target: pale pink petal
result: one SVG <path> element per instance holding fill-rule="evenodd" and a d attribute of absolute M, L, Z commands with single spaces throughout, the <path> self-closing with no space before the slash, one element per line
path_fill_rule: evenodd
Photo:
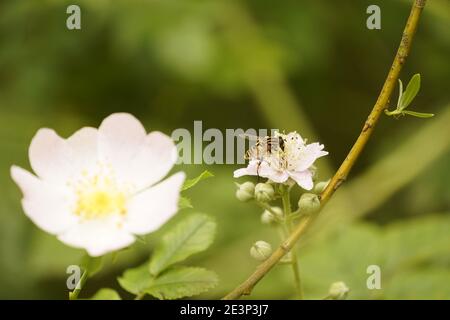
<path fill-rule="evenodd" d="M 276 170 L 272 170 L 270 171 L 266 171 L 261 174 L 261 176 L 269 179 L 274 182 L 279 183 L 283 183 L 287 181 L 289 177 L 288 173 L 285 170 L 281 171 Z"/>
<path fill-rule="evenodd" d="M 64 233 L 59 235 L 57 239 L 68 245 L 77 248 L 85 249 L 89 255 L 95 257 L 130 246 L 135 241 L 135 237 L 121 227 L 118 221 L 112 218 L 106 218 L 104 219 L 98 219 L 83 221 L 81 221 Z"/>
<path fill-rule="evenodd" d="M 149 233 L 156 230 L 166 222 L 177 212 L 178 208 L 179 195 L 181 187 L 185 179 L 185 173 L 179 172 L 160 183 L 144 191 L 139 193 L 132 198 L 128 206 L 128 213 L 126 217 L 126 221 L 124 226 L 128 231 L 139 235 Z"/>
<path fill-rule="evenodd" d="M 130 160 L 129 165 L 128 177 L 138 190 L 148 187 L 159 181 L 166 176 L 177 160 L 177 149 L 172 139 L 168 136 L 160 132 L 152 132 L 145 138 L 144 142 L 141 146 L 139 152 Z"/>
<path fill-rule="evenodd" d="M 299 160 L 296 163 L 295 171 L 303 171 L 308 169 L 315 161 L 317 159 L 328 154 L 328 152 L 324 151 L 323 152 L 324 145 L 317 143 L 313 143 L 307 145 L 300 150 Z"/>
<path fill-rule="evenodd" d="M 312 173 L 308 170 L 304 170 L 306 171 L 296 172 L 289 172 L 289 176 L 301 187 L 306 190 L 311 190 L 313 187 Z"/>
<path fill-rule="evenodd" d="M 64 189 L 60 186 L 54 186 L 47 182 L 41 180 L 27 171 L 14 165 L 11 169 L 11 174 L 12 178 L 20 188 L 23 194 L 22 205 L 26 215 L 39 227 L 48 233 L 55 234 L 61 233 L 73 225 L 77 220 L 70 210 L 67 199 L 68 195 L 64 193 Z"/>
<path fill-rule="evenodd" d="M 98 137 L 98 143 L 99 155 L 103 161 L 111 165 L 115 170 L 116 175 L 123 180 L 127 180 L 127 175 L 130 169 L 130 162 L 133 158 L 141 149 L 146 137 L 146 133 L 145 129 L 139 121 L 132 115 L 125 113 L 115 113 L 104 119 L 99 128 Z"/>
<path fill-rule="evenodd" d="M 43 128 L 38 131 L 32 140 L 29 149 L 29 157 L 31 166 L 36 174 L 41 178 L 47 181 L 60 184 L 64 184 L 69 176 L 73 173 L 74 169 L 72 162 L 72 151 L 65 140 L 56 134 L 54 130 Z"/>
<path fill-rule="evenodd" d="M 253 176 L 258 175 L 261 162 L 260 161 L 252 160 L 252 162 L 251 160 L 246 168 L 241 168 L 234 171 L 234 175 L 233 173 L 234 178 L 238 178 L 247 175 L 249 175 Z"/>
<path fill-rule="evenodd" d="M 95 166 L 98 160 L 98 130 L 94 128 L 90 127 L 84 127 L 76 132 L 71 136 L 67 139 L 67 143 L 72 150 L 72 156 L 71 161 L 78 171 L 78 175 L 81 171 L 86 170 Z"/>

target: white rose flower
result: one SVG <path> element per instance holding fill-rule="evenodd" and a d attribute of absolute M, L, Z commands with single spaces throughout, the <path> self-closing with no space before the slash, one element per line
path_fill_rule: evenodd
<path fill-rule="evenodd" d="M 258 154 L 258 158 L 251 158 L 247 167 L 239 169 L 234 172 L 234 177 L 237 178 L 246 175 L 257 175 L 268 179 L 277 183 L 284 183 L 290 178 L 294 180 L 299 186 L 310 191 L 313 187 L 313 176 L 312 167 L 315 160 L 328 154 L 328 152 L 323 151 L 324 145 L 317 143 L 307 144 L 297 132 L 292 132 L 286 135 L 278 133 L 275 137 L 283 139 L 282 144 L 275 147 L 272 146 L 272 150 L 263 155 Z"/>
<path fill-rule="evenodd" d="M 177 158 L 177 150 L 171 138 L 159 132 L 147 133 L 141 123 L 132 115 L 123 113 L 109 115 L 101 124 L 99 128 L 84 127 L 67 139 L 63 139 L 50 129 L 44 128 L 39 130 L 34 137 L 29 148 L 29 159 L 36 176 L 20 167 L 12 166 L 11 173 L 13 179 L 23 192 L 22 205 L 26 215 L 39 227 L 45 231 L 56 236 L 64 243 L 73 247 L 86 249 L 90 256 L 99 256 L 131 245 L 135 240 L 135 235 L 143 235 L 157 230 L 177 212 L 180 189 L 185 178 L 184 173 L 180 172 L 161 182 L 174 165 Z"/>

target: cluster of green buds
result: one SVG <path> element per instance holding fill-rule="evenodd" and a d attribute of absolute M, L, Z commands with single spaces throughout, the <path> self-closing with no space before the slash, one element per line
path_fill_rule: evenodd
<path fill-rule="evenodd" d="M 330 181 L 323 181 L 317 182 L 311 192 L 306 192 L 301 195 L 297 203 L 299 208 L 292 212 L 290 208 L 286 210 L 286 202 L 289 203 L 291 201 L 286 201 L 283 197 L 291 192 L 292 187 L 296 184 L 278 184 L 271 182 L 259 183 L 255 184 L 248 181 L 241 184 L 236 184 L 237 188 L 236 193 L 236 198 L 243 202 L 255 201 L 263 210 L 260 219 L 262 224 L 276 227 L 277 226 L 286 228 L 286 224 L 304 216 L 308 216 L 317 213 L 320 209 L 321 205 L 319 196 L 327 186 Z M 263 261 L 267 259 L 273 251 L 270 244 L 261 240 L 253 244 L 250 250 L 250 256 L 259 261 Z M 283 206 L 275 205 L 280 198 L 283 200 Z"/>

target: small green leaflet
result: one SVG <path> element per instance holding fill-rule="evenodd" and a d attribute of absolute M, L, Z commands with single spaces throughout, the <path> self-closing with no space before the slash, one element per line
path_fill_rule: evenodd
<path fill-rule="evenodd" d="M 190 297 L 206 291 L 216 286 L 218 282 L 218 278 L 215 273 L 202 268 L 190 267 L 172 267 L 153 280 L 149 287 L 145 289 L 145 293 L 149 294 L 159 299 L 177 299 L 185 297 Z"/>
<path fill-rule="evenodd" d="M 402 112 L 405 114 L 406 114 L 417 117 L 422 118 L 429 118 L 434 116 L 434 114 L 430 113 L 424 113 L 412 111 L 411 111 L 406 110 Z"/>
<path fill-rule="evenodd" d="M 184 191 L 190 189 L 202 180 L 215 176 L 213 174 L 206 170 L 205 171 L 195 178 L 186 180 L 183 185 L 180 191 Z M 182 196 L 180 196 L 178 205 L 180 209 L 193 208 L 192 202 L 189 198 Z"/>
<path fill-rule="evenodd" d="M 416 96 L 420 88 L 421 83 L 421 79 L 420 74 L 415 74 L 411 79 L 406 88 L 406 89 L 401 96 L 399 100 L 399 103 L 396 109 L 403 110 L 409 106 L 409 105 Z"/>
<path fill-rule="evenodd" d="M 126 270 L 122 276 L 117 279 L 121 287 L 127 291 L 136 295 L 144 294 L 146 288 L 148 288 L 153 280 L 153 279 L 148 270 L 148 264 L 147 263 L 135 268 Z"/>
<path fill-rule="evenodd" d="M 208 216 L 201 214 L 193 214 L 181 221 L 170 230 L 163 236 L 162 240 L 156 248 L 149 265 L 149 270 L 152 275 L 157 275 L 173 264 L 179 262 L 196 253 L 206 250 L 211 244 L 214 238 L 216 227 L 216 223 Z"/>
<path fill-rule="evenodd" d="M 191 201 L 189 198 L 182 196 L 180 196 L 178 205 L 179 207 L 179 209 L 192 208 L 193 208 Z"/>
<path fill-rule="evenodd" d="M 397 118 L 400 116 L 409 115 L 421 118 L 429 118 L 435 115 L 434 114 L 428 113 L 424 113 L 413 111 L 405 110 L 411 103 L 418 93 L 420 89 L 421 83 L 421 79 L 420 74 L 415 74 L 411 79 L 408 84 L 405 91 L 403 93 L 403 83 L 399 78 L 399 95 L 397 103 L 397 107 L 394 111 L 385 110 L 385 114 L 389 116 L 393 116 Z"/>
<path fill-rule="evenodd" d="M 121 298 L 118 293 L 114 290 L 109 288 L 101 288 L 92 298 L 91 296 L 91 300 L 121 300 Z"/>
<path fill-rule="evenodd" d="M 186 180 L 183 185 L 181 189 L 181 191 L 184 191 L 191 188 L 197 184 L 199 182 L 210 177 L 211 177 L 215 176 L 210 172 L 206 170 L 205 171 L 195 178 Z"/>
<path fill-rule="evenodd" d="M 160 299 L 177 299 L 185 297 L 190 297 L 199 294 L 212 288 L 217 285 L 218 281 L 217 275 L 213 272 L 202 268 L 190 267 L 171 267 L 157 277 L 153 277 L 148 271 L 147 265 L 145 264 L 134 269 L 127 270 L 118 280 L 123 289 L 136 295 L 148 294 Z"/>
<path fill-rule="evenodd" d="M 398 78 L 399 86 L 399 95 L 397 103 L 397 108 L 398 110 L 401 102 L 401 101 L 403 93 L 403 84 L 401 80 L 399 79 Z"/>

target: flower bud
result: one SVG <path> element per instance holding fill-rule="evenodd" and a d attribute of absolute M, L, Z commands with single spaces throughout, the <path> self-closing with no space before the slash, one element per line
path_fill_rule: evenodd
<path fill-rule="evenodd" d="M 236 195 L 237 199 L 241 201 L 246 202 L 254 198 L 255 190 L 255 185 L 251 182 L 245 182 L 245 183 L 238 185 L 238 190 L 237 188 Z"/>
<path fill-rule="evenodd" d="M 332 284 L 331 284 L 328 295 L 328 299 L 337 300 L 345 300 L 350 290 L 346 285 L 344 282 L 336 282 Z"/>
<path fill-rule="evenodd" d="M 329 183 L 331 181 L 329 180 L 325 181 L 322 181 L 317 183 L 314 188 L 314 192 L 317 194 L 319 194 L 323 192 Z"/>
<path fill-rule="evenodd" d="M 306 193 L 302 194 L 298 203 L 298 206 L 301 214 L 306 214 L 308 215 L 313 214 L 319 211 L 320 207 L 320 202 L 319 197 L 315 194 L 309 193 Z"/>
<path fill-rule="evenodd" d="M 272 252 L 272 248 L 270 244 L 264 241 L 258 241 L 251 247 L 250 251 L 250 255 L 255 259 L 259 261 L 263 261 L 269 258 Z"/>
<path fill-rule="evenodd" d="M 255 199 L 260 202 L 268 202 L 275 199 L 275 192 L 273 187 L 271 184 L 267 183 L 258 183 L 255 188 Z"/>
<path fill-rule="evenodd" d="M 267 210 L 264 211 L 261 216 L 261 222 L 264 224 L 272 224 L 278 220 L 276 219 L 281 219 L 283 216 L 283 210 L 279 207 L 271 207 L 271 211 Z"/>

